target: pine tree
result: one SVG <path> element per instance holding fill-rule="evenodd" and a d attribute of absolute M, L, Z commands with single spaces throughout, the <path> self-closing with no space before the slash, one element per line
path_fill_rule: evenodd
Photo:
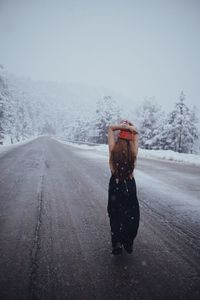
<path fill-rule="evenodd" d="M 158 149 L 159 147 L 158 143 L 160 132 L 160 128 L 164 117 L 164 113 L 162 110 L 161 106 L 158 105 L 149 100 L 145 100 L 143 104 L 141 105 L 137 111 L 137 118 L 140 134 L 139 142 L 141 148 L 150 149 Z"/>
<path fill-rule="evenodd" d="M 185 103 L 185 96 L 183 92 L 181 92 L 179 100 L 175 105 L 175 109 L 169 114 L 165 128 L 163 128 L 163 133 L 162 137 L 165 142 L 164 149 L 169 149 L 181 153 L 190 153 L 194 152 L 193 147 L 195 142 L 198 138 L 198 132 L 196 124 L 197 123 L 197 119 L 194 111 L 191 111 Z"/>
<path fill-rule="evenodd" d="M 4 96 L 5 98 L 4 91 L 4 84 L 2 79 L 0 76 L 0 145 L 3 144 L 4 132 L 4 118 L 5 102 L 4 104 L 5 99 Z"/>
<path fill-rule="evenodd" d="M 12 142 L 12 133 L 13 129 L 12 126 L 13 122 L 12 107 L 12 99 L 10 94 L 9 93 L 7 85 L 3 77 L 0 74 L 0 144 L 3 144 L 5 139 L 8 136 L 10 136 Z"/>
<path fill-rule="evenodd" d="M 192 153 L 199 153 L 200 151 L 200 132 L 198 127 L 199 125 L 199 120 L 197 116 L 197 108 L 194 106 L 191 111 L 191 122 L 192 122 L 194 126 L 191 127 L 191 133 L 192 137 L 195 137 L 192 140 L 190 151 Z"/>
<path fill-rule="evenodd" d="M 107 137 L 108 125 L 112 123 L 116 123 L 119 122 L 120 116 L 119 108 L 117 105 L 115 100 L 110 96 L 105 96 L 97 101 L 97 106 L 95 120 L 93 129 L 95 133 L 95 135 L 93 138 L 94 142 L 98 143 L 107 144 Z"/>

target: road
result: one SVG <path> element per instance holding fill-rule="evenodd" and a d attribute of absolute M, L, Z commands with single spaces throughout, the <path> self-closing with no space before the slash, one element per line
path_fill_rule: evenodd
<path fill-rule="evenodd" d="M 139 232 L 134 244 L 134 251 L 131 255 L 123 252 L 122 256 L 112 256 L 111 251 L 109 220 L 106 209 L 107 203 L 107 191 L 110 174 L 108 166 L 108 160 L 105 154 L 100 154 L 66 145 L 47 137 L 39 137 L 0 156 L 0 299 L 68 299 L 102 299 L 134 299 L 149 300 L 176 299 L 187 300 L 200 299 L 200 205 L 200 190 L 199 186 L 200 168 L 193 166 L 150 159 L 138 159 L 135 174 L 140 206 L 141 219 Z"/>

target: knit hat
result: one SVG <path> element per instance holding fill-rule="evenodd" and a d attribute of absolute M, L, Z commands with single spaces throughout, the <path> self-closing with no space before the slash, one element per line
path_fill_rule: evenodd
<path fill-rule="evenodd" d="M 134 139 L 134 133 L 130 131 L 125 129 L 126 130 L 120 130 L 118 137 L 119 138 L 128 140 L 132 141 L 131 140 L 133 141 Z M 123 120 L 119 123 L 121 124 L 130 125 L 132 125 L 129 121 L 125 120 Z"/>

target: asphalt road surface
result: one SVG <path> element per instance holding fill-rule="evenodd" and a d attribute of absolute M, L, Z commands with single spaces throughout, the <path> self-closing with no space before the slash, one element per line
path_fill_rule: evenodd
<path fill-rule="evenodd" d="M 41 137 L 18 147 L 0 156 L 0 299 L 70 299 L 104 299 L 130 299 L 153 300 L 171 299 L 180 300 L 200 299 L 200 186 L 200 168 L 188 165 L 149 159 L 138 159 L 135 175 L 140 205 L 141 220 L 138 234 L 134 244 L 134 252 L 130 255 L 125 252 L 120 256 L 112 256 L 111 249 L 109 219 L 106 211 L 108 182 L 110 174 L 106 155 L 95 154 L 91 151 L 75 148 L 46 137 Z"/>

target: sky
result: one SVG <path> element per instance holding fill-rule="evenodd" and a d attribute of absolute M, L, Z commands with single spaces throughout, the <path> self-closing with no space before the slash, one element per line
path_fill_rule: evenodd
<path fill-rule="evenodd" d="M 200 49 L 200 0 L 127 0 L 119 1 L 103 0 L 99 1 L 89 0 L 0 0 L 0 63 L 6 70 L 19 76 L 27 77 L 37 80 L 43 80 L 79 83 L 94 86 L 101 86 L 107 88 L 136 101 L 141 101 L 145 98 L 153 98 L 166 108 L 171 108 L 183 90 L 186 96 L 186 100 L 189 105 L 195 105 L 200 109 L 200 61 L 199 57 Z"/>

